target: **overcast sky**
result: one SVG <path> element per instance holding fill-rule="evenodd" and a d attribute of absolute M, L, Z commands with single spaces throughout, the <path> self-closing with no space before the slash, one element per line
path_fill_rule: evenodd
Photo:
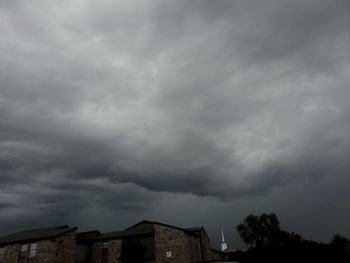
<path fill-rule="evenodd" d="M 243 246 L 234 227 L 249 213 L 276 212 L 284 229 L 318 241 L 329 241 L 336 232 L 350 237 L 350 157 L 349 0 L 269 0 L 265 1 L 227 0 L 146 0 L 142 1 L 82 0 L 0 0 L 0 235 L 21 229 L 53 224 L 78 225 L 81 230 L 99 229 L 105 231 L 120 230 L 143 219 L 154 220 L 183 227 L 202 225 L 206 227 L 214 247 L 218 247 L 221 227 L 225 231 L 230 247 Z"/>

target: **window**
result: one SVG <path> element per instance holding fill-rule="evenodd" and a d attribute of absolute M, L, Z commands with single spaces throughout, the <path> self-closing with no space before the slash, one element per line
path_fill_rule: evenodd
<path fill-rule="evenodd" d="M 108 249 L 108 242 L 103 242 L 102 245 L 102 249 Z"/>
<path fill-rule="evenodd" d="M 166 253 L 166 257 L 169 258 L 173 257 L 172 256 L 172 252 L 171 251 L 167 251 Z"/>
<path fill-rule="evenodd" d="M 36 256 L 37 248 L 37 243 L 32 243 L 30 244 L 29 257 L 32 258 Z"/>
<path fill-rule="evenodd" d="M 101 263 L 107 263 L 108 261 L 108 246 L 109 246 L 108 242 L 104 242 L 102 243 L 101 254 Z"/>
<path fill-rule="evenodd" d="M 20 247 L 20 251 L 19 258 L 26 258 L 28 253 L 28 244 L 22 244 Z"/>
<path fill-rule="evenodd" d="M 3 263 L 5 259 L 5 248 L 4 247 L 0 247 L 0 263 Z"/>
<path fill-rule="evenodd" d="M 35 257 L 37 253 L 37 243 L 29 243 L 25 244 L 21 244 L 17 263 L 31 263 L 35 261 Z M 1 260 L 0 262 L 1 263 Z"/>

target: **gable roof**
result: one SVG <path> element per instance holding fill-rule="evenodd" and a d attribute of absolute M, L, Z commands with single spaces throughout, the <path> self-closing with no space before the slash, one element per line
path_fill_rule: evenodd
<path fill-rule="evenodd" d="M 82 242 L 86 241 L 90 241 L 101 235 L 101 232 L 97 230 L 91 230 L 93 231 L 89 231 L 81 232 L 77 233 L 76 237 L 77 241 Z"/>
<path fill-rule="evenodd" d="M 208 237 L 204 227 L 202 226 L 199 227 L 183 228 L 167 224 L 155 221 L 152 221 L 144 220 L 128 228 L 128 230 L 137 228 L 139 229 L 148 225 L 149 227 L 152 225 L 154 229 L 154 226 L 155 224 L 180 230 L 184 231 L 191 234 L 197 233 L 203 231 L 206 236 Z"/>
<path fill-rule="evenodd" d="M 184 228 L 179 227 L 163 223 L 155 221 L 150 221 L 144 220 L 128 228 L 128 230 L 131 229 L 135 229 L 135 228 L 139 229 L 148 225 L 149 227 L 152 226 L 154 227 L 155 224 L 176 229 L 181 230 L 189 234 L 196 235 L 200 234 L 200 232 L 203 232 L 207 237 L 209 241 L 209 238 L 203 226 L 198 227 Z"/>
<path fill-rule="evenodd" d="M 77 229 L 77 227 L 72 228 L 67 225 L 62 225 L 58 226 L 55 226 L 26 230 L 14 233 L 11 234 L 3 237 L 0 237 L 0 245 L 11 243 L 17 243 L 27 241 L 45 239 L 57 237 L 64 234 Z"/>
<path fill-rule="evenodd" d="M 124 237 L 142 235 L 153 234 L 154 232 L 154 226 L 155 225 L 150 222 L 146 221 L 146 222 L 143 221 L 139 223 L 122 231 L 118 231 L 114 232 L 104 233 L 101 235 L 95 238 L 95 239 L 99 240 L 106 239 L 120 238 Z"/>
<path fill-rule="evenodd" d="M 143 220 L 122 231 L 120 231 L 104 233 L 94 238 L 96 240 L 105 240 L 117 238 L 121 238 L 131 236 L 143 235 L 152 234 L 156 231 L 154 226 L 155 224 L 164 226 L 176 229 L 181 230 L 189 234 L 196 235 L 200 232 L 202 231 L 207 235 L 204 228 L 202 227 L 186 228 L 182 228 L 175 226 L 170 225 L 154 221 L 151 221 Z"/>
<path fill-rule="evenodd" d="M 167 227 L 176 229 L 181 230 L 187 232 L 193 232 L 190 229 L 184 228 L 179 227 L 163 223 L 155 221 L 150 221 L 144 220 L 128 228 L 128 230 L 131 229 L 138 229 L 152 226 L 154 229 L 154 226 L 155 224 L 160 225 Z M 201 227 L 195 227 L 197 228 L 192 228 L 195 229 L 204 229 Z"/>

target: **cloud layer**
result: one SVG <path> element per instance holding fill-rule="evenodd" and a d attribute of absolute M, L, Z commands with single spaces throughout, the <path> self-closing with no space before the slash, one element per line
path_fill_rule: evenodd
<path fill-rule="evenodd" d="M 204 198 L 219 205 L 261 197 L 294 184 L 307 185 L 306 181 L 329 181 L 336 186 L 348 183 L 350 150 L 349 139 L 349 17 L 347 1 L 314 0 L 306 1 L 208 1 L 90 1 L 16 1 L 0 1 L 0 187 L 0 223 L 13 228 L 24 225 L 63 221 L 77 222 L 71 218 L 93 218 L 100 212 L 114 217 L 116 213 L 127 213 L 122 222 L 147 214 L 162 219 L 161 212 L 154 211 L 154 206 L 171 197 L 179 201 L 175 205 L 184 205 L 183 200 Z M 88 220 L 82 224 L 89 226 L 104 220 L 97 217 L 96 223 Z M 329 189 L 320 187 L 320 201 Z M 344 220 L 350 217 L 347 211 Z M 335 198 L 333 202 L 344 202 Z"/>

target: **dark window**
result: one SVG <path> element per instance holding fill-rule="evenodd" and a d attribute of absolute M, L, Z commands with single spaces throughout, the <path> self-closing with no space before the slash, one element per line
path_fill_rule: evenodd
<path fill-rule="evenodd" d="M 28 244 L 21 244 L 20 249 L 19 255 L 17 263 L 30 263 L 35 262 L 35 258 L 37 251 L 37 243 L 32 243 Z"/>
<path fill-rule="evenodd" d="M 37 243 L 31 243 L 30 246 L 29 254 L 29 258 L 32 258 L 36 256 L 37 248 Z"/>
<path fill-rule="evenodd" d="M 22 244 L 20 247 L 19 259 L 20 258 L 27 258 L 28 254 L 28 244 Z"/>
<path fill-rule="evenodd" d="M 109 246 L 108 242 L 104 242 L 102 243 L 101 254 L 101 263 L 108 263 L 108 246 Z"/>
<path fill-rule="evenodd" d="M 31 243 L 30 245 L 28 258 L 27 263 L 33 263 L 35 262 L 35 258 L 37 251 L 37 243 Z"/>

